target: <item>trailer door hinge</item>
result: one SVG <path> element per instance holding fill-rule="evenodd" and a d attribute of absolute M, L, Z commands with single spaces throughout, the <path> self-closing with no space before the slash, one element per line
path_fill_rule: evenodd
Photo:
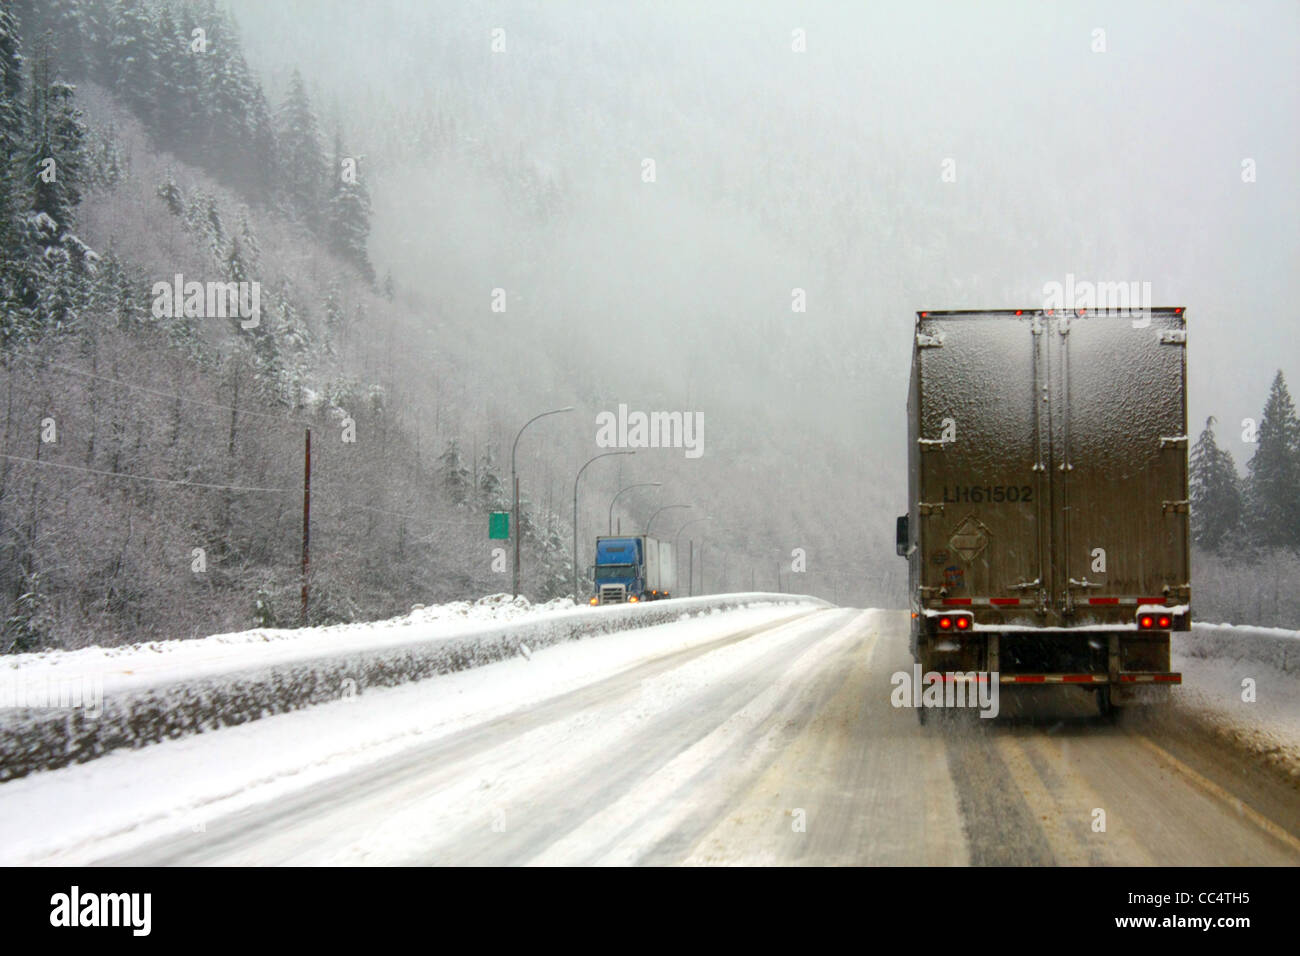
<path fill-rule="evenodd" d="M 922 451 L 943 451 L 945 445 L 950 442 L 940 439 L 933 439 L 919 438 L 918 441 Z"/>
<path fill-rule="evenodd" d="M 1185 345 L 1187 338 L 1186 330 L 1161 329 L 1159 332 L 1159 340 L 1161 344 L 1168 344 Z"/>
<path fill-rule="evenodd" d="M 1159 439 L 1161 449 L 1168 447 L 1186 447 L 1188 442 L 1188 435 L 1181 435 L 1179 436 L 1161 436 Z"/>
<path fill-rule="evenodd" d="M 936 503 L 918 502 L 918 511 L 920 515 L 925 516 L 933 514 L 944 514 L 944 505 L 941 503 Z"/>
<path fill-rule="evenodd" d="M 1177 500 L 1173 501 L 1167 500 L 1162 502 L 1162 513 L 1166 513 L 1170 511 L 1177 513 L 1190 513 L 1190 500 Z"/>
<path fill-rule="evenodd" d="M 932 335 L 922 332 L 916 332 L 916 342 L 917 348 L 938 348 L 943 346 L 943 337 L 941 333 Z"/>

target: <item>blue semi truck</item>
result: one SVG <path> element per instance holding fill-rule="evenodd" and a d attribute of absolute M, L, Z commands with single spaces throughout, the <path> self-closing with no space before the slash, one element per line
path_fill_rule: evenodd
<path fill-rule="evenodd" d="M 597 538 L 594 572 L 594 594 L 590 600 L 591 605 L 657 600 L 671 597 L 675 586 L 675 557 L 673 545 L 646 535 L 602 536 Z"/>

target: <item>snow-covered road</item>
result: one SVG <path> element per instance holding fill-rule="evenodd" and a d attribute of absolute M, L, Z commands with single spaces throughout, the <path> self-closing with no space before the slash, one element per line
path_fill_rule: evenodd
<path fill-rule="evenodd" d="M 147 864 L 641 864 L 714 863 L 919 864 L 1300 864 L 1300 802 L 1293 787 L 1204 738 L 1177 707 L 1108 725 L 1094 720 L 1086 697 L 1003 698 L 1001 719 L 917 722 L 915 712 L 890 706 L 891 674 L 910 670 L 904 612 L 768 606 L 732 611 L 548 648 L 533 655 L 93 761 L 0 784 L 0 862 Z"/>

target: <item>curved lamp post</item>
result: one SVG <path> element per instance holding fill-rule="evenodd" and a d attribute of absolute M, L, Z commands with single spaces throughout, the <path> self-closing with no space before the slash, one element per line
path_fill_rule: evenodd
<path fill-rule="evenodd" d="M 619 491 L 611 501 L 609 508 L 609 514 L 607 534 L 613 535 L 613 513 L 614 505 L 618 498 L 627 491 L 642 487 L 658 487 L 662 485 L 662 482 L 650 482 L 646 483 L 640 483 L 627 486 Z"/>
<path fill-rule="evenodd" d="M 577 604 L 579 575 L 578 568 L 578 491 L 580 478 L 588 466 L 601 458 L 618 455 L 635 455 L 635 451 L 627 450 L 625 451 L 613 451 L 600 454 L 589 459 L 578 471 L 574 481 L 573 504 L 573 550 L 572 554 L 573 566 L 573 600 Z"/>
<path fill-rule="evenodd" d="M 653 513 L 646 524 L 645 534 L 649 535 L 651 528 L 653 522 L 658 515 L 667 510 L 676 509 L 689 509 L 695 506 L 687 504 L 675 504 L 662 507 Z"/>
<path fill-rule="evenodd" d="M 521 530 L 519 526 L 519 486 L 516 467 L 516 453 L 519 440 L 523 433 L 531 424 L 544 417 L 574 410 L 574 405 L 545 412 L 535 416 L 523 425 L 516 436 L 512 446 L 511 461 L 511 472 L 513 492 L 513 517 L 514 527 L 512 532 L 515 539 L 513 571 L 513 595 L 517 597 L 519 592 L 520 566 L 520 554 Z"/>

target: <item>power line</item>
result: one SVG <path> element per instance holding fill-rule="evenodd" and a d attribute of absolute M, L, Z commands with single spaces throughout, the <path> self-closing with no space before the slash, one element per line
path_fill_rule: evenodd
<path fill-rule="evenodd" d="M 0 454 L 0 458 L 16 462 L 56 468 L 112 478 L 136 480 L 186 487 L 220 490 L 273 493 L 287 493 L 296 491 L 296 489 L 273 488 L 226 485 L 162 478 L 126 473 L 118 473 L 5 454 Z"/>
<path fill-rule="evenodd" d="M 228 485 L 161 478 L 121 472 L 113 472 L 5 454 L 0 454 L 0 458 L 15 462 L 42 466 L 119 479 L 137 480 L 198 489 L 269 493 L 297 493 L 300 489 Z M 458 523 L 438 520 L 425 516 L 412 515 L 359 504 L 347 504 L 346 508 L 368 511 L 428 524 L 437 527 L 456 527 Z M 327 489 L 323 494 L 328 498 L 333 497 Z"/>
<path fill-rule="evenodd" d="M 2 353 L 32 364 L 102 381 L 158 397 L 217 409 L 228 412 L 235 411 L 244 415 L 269 419 L 290 424 L 307 425 L 307 423 L 296 419 L 268 413 L 255 411 L 187 397 L 112 378 L 58 363 L 41 361 L 32 357 L 6 350 L 0 350 Z"/>

